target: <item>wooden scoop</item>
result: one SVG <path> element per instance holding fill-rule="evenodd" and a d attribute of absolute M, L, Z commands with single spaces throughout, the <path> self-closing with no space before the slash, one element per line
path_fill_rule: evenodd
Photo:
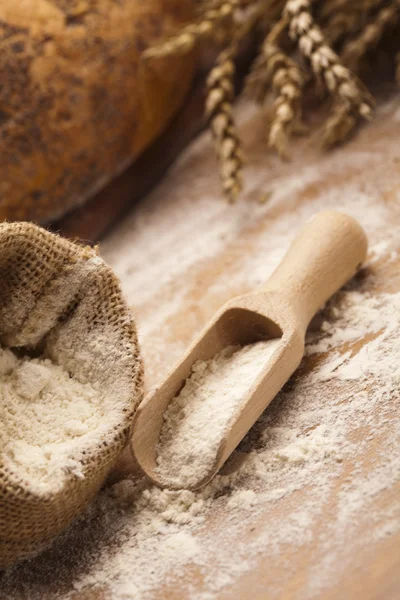
<path fill-rule="evenodd" d="M 163 421 L 163 415 L 170 401 L 180 392 L 186 379 L 190 376 L 193 363 L 198 360 L 208 360 L 228 345 L 247 345 L 263 339 L 280 338 L 281 342 L 261 373 L 257 377 L 227 423 L 213 466 L 191 489 L 197 489 L 209 482 L 299 365 L 303 356 L 306 329 L 313 316 L 336 291 L 352 277 L 366 256 L 367 240 L 363 229 L 354 218 L 338 212 L 323 212 L 311 219 L 294 241 L 280 264 L 265 285 L 258 290 L 233 299 L 222 307 L 162 384 L 150 393 L 143 401 L 135 415 L 131 443 L 132 451 L 140 466 L 155 484 L 172 489 L 179 489 L 175 482 L 169 482 L 164 475 L 162 479 L 156 472 L 156 449 Z"/>

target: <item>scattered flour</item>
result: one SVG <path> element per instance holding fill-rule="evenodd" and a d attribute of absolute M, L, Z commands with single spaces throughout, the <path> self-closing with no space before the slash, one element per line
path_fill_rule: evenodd
<path fill-rule="evenodd" d="M 289 165 L 266 153 L 262 117 L 250 129 L 249 194 L 234 206 L 227 207 L 210 189 L 220 190 L 208 135 L 201 136 L 188 150 L 159 187 L 131 213 L 102 246 L 103 256 L 114 266 L 134 307 L 147 369 L 148 384 L 153 385 L 180 356 L 189 340 L 180 334 L 182 330 L 198 331 L 222 303 L 236 293 L 244 293 L 263 283 L 276 266 L 300 225 L 319 210 L 342 210 L 358 218 L 369 236 L 370 252 L 366 270 L 335 297 L 321 313 L 322 327 L 307 334 L 306 355 L 299 371 L 266 410 L 216 478 L 201 491 L 164 491 L 133 475 L 100 492 L 89 509 L 43 556 L 0 575 L 0 597 L 12 600 L 87 600 L 98 597 L 108 600 L 156 600 L 160 598 L 211 600 L 222 598 L 250 598 L 266 589 L 271 600 L 298 591 L 296 600 L 331 597 L 331 588 L 341 584 L 350 569 L 367 578 L 370 555 L 379 556 L 379 546 L 400 532 L 400 391 L 398 370 L 400 363 L 400 305 L 399 278 L 392 264 L 400 249 L 396 226 L 399 221 L 398 143 L 388 143 L 385 133 L 374 136 L 365 128 L 349 145 L 320 159 L 302 175 L 304 145 Z M 250 579 L 243 588 L 243 579 L 258 570 L 267 586 L 255 592 Z M 271 190 L 271 201 L 258 205 L 260 195 Z M 391 113 L 386 118 L 388 131 L 394 127 Z M 306 165 L 316 157 L 307 155 Z"/>
<path fill-rule="evenodd" d="M 196 361 L 193 366 L 191 375 L 178 395 L 172 400 L 164 414 L 164 419 L 157 450 L 157 472 L 165 483 L 169 483 L 181 488 L 192 487 L 199 483 L 208 475 L 214 464 L 222 439 L 231 419 L 274 353 L 280 347 L 280 339 L 259 342 L 246 346 L 229 346 L 225 348 L 208 361 Z"/>
<path fill-rule="evenodd" d="M 198 492 L 161 490 L 141 478 L 129 477 L 102 492 L 78 523 L 63 535 L 46 554 L 3 575 L 0 590 L 10 600 L 77 599 L 76 594 L 100 589 L 114 600 L 149 600 L 165 593 L 179 581 L 185 592 L 183 597 L 210 600 L 220 597 L 223 591 L 268 557 L 268 564 L 284 567 L 286 580 L 292 572 L 291 552 L 296 553 L 312 542 L 316 553 L 308 574 L 306 598 L 321 597 L 326 586 L 338 579 L 340 568 L 368 543 L 379 541 L 398 532 L 400 527 L 400 503 L 391 504 L 390 510 L 376 502 L 400 482 L 400 427 L 396 416 L 400 400 L 398 369 L 400 362 L 399 324 L 400 320 L 400 294 L 375 294 L 369 290 L 371 282 L 368 278 L 363 282 L 355 282 L 339 293 L 323 312 L 324 327 L 307 335 L 305 364 L 318 354 L 321 360 L 279 394 L 213 481 Z M 277 566 L 270 573 L 270 598 L 279 598 L 282 581 Z M 379 453 L 374 456 L 374 468 L 368 470 L 369 448 L 379 444 Z M 329 502 L 340 480 L 341 486 L 335 504 Z M 184 575 L 196 571 L 195 584 Z M 357 527 L 362 527 L 363 535 L 358 538 Z M 360 349 L 358 343 L 371 337 Z M 259 367 L 252 361 L 255 375 Z M 58 574 L 55 582 L 54 567 Z"/>
<path fill-rule="evenodd" d="M 29 481 L 30 487 L 42 491 L 51 484 L 52 489 L 62 484 L 63 478 L 67 473 L 79 478 L 83 477 L 80 461 L 74 459 L 75 451 L 82 446 L 82 441 L 102 423 L 103 416 L 99 414 L 100 399 L 98 393 L 91 384 L 83 384 L 73 378 L 61 367 L 46 359 L 31 358 L 27 357 L 19 358 L 9 349 L 0 348 L 0 374 L 2 381 L 0 388 L 0 441 L 1 461 L 10 472 Z"/>
<path fill-rule="evenodd" d="M 255 491 L 249 489 L 247 490 L 241 490 L 237 492 L 233 492 L 230 497 L 227 503 L 227 508 L 232 508 L 249 509 L 254 506 L 257 502 L 257 495 Z"/>

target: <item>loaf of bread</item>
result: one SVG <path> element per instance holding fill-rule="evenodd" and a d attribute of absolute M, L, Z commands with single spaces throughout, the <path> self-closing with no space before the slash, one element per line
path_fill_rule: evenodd
<path fill-rule="evenodd" d="M 58 217 L 85 201 L 130 163 L 163 129 L 182 103 L 191 81 L 193 69 L 193 57 L 189 55 L 155 60 L 145 66 L 140 59 L 142 52 L 149 46 L 173 33 L 192 16 L 193 0 L 17 0 L 2 0 L 0 7 L 0 219 L 27 219 L 45 223 Z"/>

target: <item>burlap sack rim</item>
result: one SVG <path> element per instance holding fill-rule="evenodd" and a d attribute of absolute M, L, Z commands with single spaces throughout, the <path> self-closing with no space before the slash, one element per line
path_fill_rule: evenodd
<path fill-rule="evenodd" d="M 131 405 L 123 409 L 124 415 L 119 426 L 114 426 L 110 431 L 106 446 L 102 452 L 97 448 L 77 456 L 82 462 L 85 476 L 86 496 L 82 502 L 75 502 L 75 510 L 80 504 L 82 509 L 99 489 L 99 479 L 103 480 L 119 453 L 128 442 L 131 426 L 132 417 L 142 397 L 143 366 L 137 354 L 138 344 L 136 329 L 132 315 L 123 297 L 118 279 L 109 267 L 98 256 L 96 251 L 88 247 L 80 246 L 45 230 L 32 223 L 6 223 L 0 224 L 0 231 L 6 227 L 10 233 L 28 238 L 33 235 L 41 237 L 45 241 L 57 244 L 61 251 L 66 250 L 68 255 L 68 262 L 88 261 L 94 258 L 99 262 L 99 267 L 106 278 L 112 282 L 113 289 L 113 299 L 118 301 L 125 339 L 129 340 L 132 363 L 132 392 Z M 56 492 L 49 490 L 42 493 L 32 493 L 27 482 L 16 473 L 0 466 L 0 491 L 3 483 L 11 484 L 15 493 L 13 500 L 15 508 L 25 507 L 28 512 L 44 506 L 48 508 L 58 505 L 61 499 L 70 496 L 79 498 L 79 489 L 83 482 L 72 477 L 65 478 L 63 487 Z M 0 545 L 4 548 L 0 552 L 0 566 L 10 564 L 15 560 L 30 554 L 34 546 L 40 546 L 40 540 L 50 540 L 69 523 L 60 524 L 49 532 L 45 527 L 41 535 L 35 532 L 34 538 L 30 537 L 30 529 L 23 529 L 15 536 L 0 537 Z M 97 466 L 95 470 L 91 469 L 92 456 L 96 454 Z M 6 544 L 10 545 L 10 555 L 7 556 Z M 4 511 L 0 509 L 0 522 L 2 511 L 4 519 Z M 11 472 L 13 481 L 8 480 Z M 114 297 L 116 289 L 119 297 Z M 71 512 L 76 513 L 72 506 Z M 67 518 L 68 523 L 73 518 Z"/>

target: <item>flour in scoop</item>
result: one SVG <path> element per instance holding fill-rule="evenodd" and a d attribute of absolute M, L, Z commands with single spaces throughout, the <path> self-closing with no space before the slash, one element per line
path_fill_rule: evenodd
<path fill-rule="evenodd" d="M 223 436 L 231 418 L 280 344 L 280 339 L 274 339 L 243 346 L 228 346 L 207 361 L 196 361 L 192 368 L 192 372 L 181 391 L 170 403 L 164 415 L 164 420 L 157 449 L 157 472 L 161 479 L 165 478 L 169 483 L 182 488 L 193 486 L 202 481 L 212 468 Z"/>

